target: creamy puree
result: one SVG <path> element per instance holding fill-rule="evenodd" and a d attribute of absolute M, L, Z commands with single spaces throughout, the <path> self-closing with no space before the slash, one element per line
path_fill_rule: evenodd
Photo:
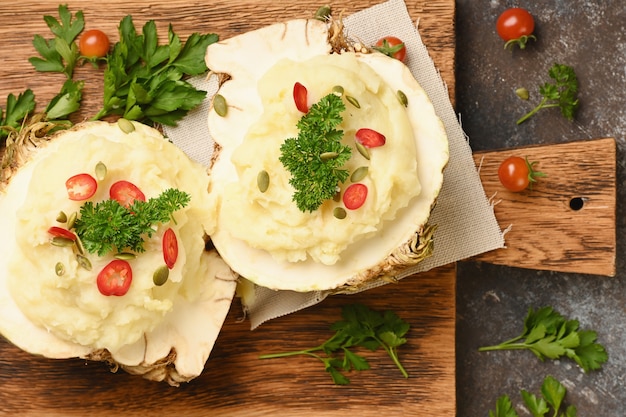
<path fill-rule="evenodd" d="M 420 193 L 416 162 L 416 149 L 412 128 L 405 109 L 392 90 L 376 72 L 366 64 L 357 60 L 354 54 L 345 53 L 318 56 L 305 62 L 280 61 L 259 80 L 258 87 L 264 110 L 258 121 L 252 125 L 241 145 L 233 152 L 232 161 L 238 173 L 238 181 L 226 186 L 219 211 L 219 227 L 252 247 L 268 251 L 275 259 L 293 262 L 305 260 L 309 256 L 317 262 L 329 265 L 335 264 L 349 245 L 382 229 L 385 221 L 393 220 L 398 212 Z M 343 142 L 353 148 L 352 157 L 346 167 L 351 172 L 364 165 L 369 167 L 369 174 L 361 183 L 366 184 L 369 191 L 365 204 L 357 210 L 347 210 L 347 217 L 341 220 L 333 217 L 333 208 L 344 205 L 340 202 L 326 201 L 315 213 L 301 212 L 292 200 L 294 190 L 289 183 L 290 175 L 279 160 L 280 148 L 285 139 L 298 136 L 297 122 L 303 116 L 295 107 L 292 94 L 294 82 L 299 82 L 306 86 L 310 105 L 331 92 L 333 87 L 338 85 L 343 87 L 346 107 L 340 129 L 344 131 Z M 360 128 L 370 128 L 382 133 L 387 139 L 385 146 L 370 149 L 370 162 L 359 154 L 354 145 L 355 132 Z M 257 188 L 257 175 L 262 170 L 268 171 L 271 185 L 264 194 Z M 358 99 L 359 109 L 346 101 L 345 94 Z M 350 184 L 349 180 L 340 186 L 344 189 Z"/>
<path fill-rule="evenodd" d="M 113 352 L 141 338 L 158 324 L 164 316 L 173 310 L 177 299 L 194 300 L 199 278 L 208 274 L 206 262 L 200 262 L 204 248 L 203 233 L 212 231 L 211 214 L 208 210 L 207 193 L 208 176 L 201 166 L 193 163 L 178 149 L 153 130 L 137 123 L 135 132 L 126 135 L 114 124 L 103 124 L 101 130 L 90 129 L 90 135 L 78 130 L 49 145 L 22 169 L 31 171 L 25 200 L 16 214 L 16 240 L 9 266 L 9 287 L 12 297 L 24 314 L 33 322 L 42 326 L 60 338 L 96 349 L 106 348 Z M 60 209 L 67 213 L 78 212 L 82 203 L 68 200 L 64 182 L 73 175 L 85 172 L 94 175 L 94 168 L 100 160 L 108 167 L 108 175 L 98 185 L 98 192 L 90 199 L 95 202 L 108 198 L 109 185 L 118 180 L 131 181 L 143 191 L 147 198 L 156 197 L 167 188 L 177 188 L 190 194 L 191 200 L 188 206 L 174 213 L 177 224 L 159 225 L 154 236 L 145 243 L 146 251 L 130 262 L 133 272 L 133 281 L 125 296 L 104 296 L 97 290 L 96 279 L 98 272 L 113 259 L 111 254 L 101 257 L 88 255 L 93 267 L 91 271 L 79 267 L 72 249 L 51 245 L 48 227 L 58 225 L 55 220 Z M 167 227 L 172 227 L 178 236 L 179 256 L 166 284 L 158 288 L 153 283 L 153 273 L 157 267 L 164 264 L 160 239 Z M 54 273 L 57 262 L 64 263 L 65 273 L 59 277 Z"/>

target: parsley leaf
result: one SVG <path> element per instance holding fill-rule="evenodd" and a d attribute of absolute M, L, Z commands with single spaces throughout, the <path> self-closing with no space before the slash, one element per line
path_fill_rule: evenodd
<path fill-rule="evenodd" d="M 549 70 L 548 75 L 555 81 L 554 84 L 546 83 L 539 87 L 539 92 L 543 97 L 540 103 L 532 110 L 517 121 L 517 124 L 521 124 L 543 108 L 559 107 L 563 116 L 569 120 L 573 120 L 575 111 L 579 105 L 579 101 L 576 97 L 578 90 L 578 80 L 573 68 L 566 65 L 555 63 Z"/>
<path fill-rule="evenodd" d="M 119 30 L 120 38 L 107 58 L 107 64 L 104 75 L 104 90 L 103 107 L 91 120 L 97 120 L 112 114 L 120 115 L 130 120 L 137 120 L 149 124 L 174 125 L 192 109 L 201 103 L 206 96 L 206 92 L 198 90 L 185 80 L 183 77 L 197 75 L 207 71 L 204 56 L 208 45 L 217 41 L 218 37 L 214 34 L 192 34 L 184 44 L 169 25 L 168 45 L 159 45 L 155 21 L 149 21 L 143 26 L 142 33 L 138 35 L 131 16 L 126 16 L 120 23 Z"/>
<path fill-rule="evenodd" d="M 545 358 L 556 359 L 564 356 L 573 360 L 586 372 L 599 369 L 607 361 L 608 356 L 604 347 L 596 342 L 597 336 L 596 332 L 587 330 L 579 330 L 579 322 L 575 320 L 567 320 L 561 315 L 550 307 L 542 307 L 535 312 L 531 307 L 524 321 L 524 328 L 522 334 L 512 339 L 493 346 L 481 347 L 478 351 L 513 350 L 519 350 L 524 349 L 529 350 L 541 360 Z"/>
<path fill-rule="evenodd" d="M 91 253 L 96 253 L 100 256 L 112 251 L 121 251 L 128 249 L 134 252 L 143 252 L 144 236 L 151 237 L 155 231 L 153 224 L 168 222 L 172 217 L 173 212 L 186 206 L 190 200 L 190 195 L 182 191 L 174 189 L 168 189 L 155 198 L 144 201 L 137 200 L 128 208 L 123 206 L 117 201 L 112 199 L 104 200 L 95 204 L 87 201 L 81 208 L 75 224 L 75 230 L 87 251 Z"/>
<path fill-rule="evenodd" d="M 571 405 L 567 407 L 563 412 L 560 412 L 567 390 L 558 380 L 551 376 L 545 377 L 541 387 L 541 392 L 542 396 L 537 396 L 525 390 L 520 391 L 521 396 L 529 412 L 535 417 L 544 417 L 548 415 L 556 417 L 577 417 L 577 410 L 575 406 Z M 495 412 L 489 411 L 489 417 L 520 417 L 513 407 L 509 396 L 505 394 L 498 398 Z M 552 410 L 554 414 L 548 414 Z"/>
<path fill-rule="evenodd" d="M 23 119 L 24 119 L 35 109 L 35 96 L 31 89 L 27 89 L 16 97 L 12 93 L 7 96 L 6 108 L 4 112 L 0 107 L 0 145 L 2 145 L 8 136 L 11 130 L 19 130 Z"/>
<path fill-rule="evenodd" d="M 41 35 L 35 35 L 33 45 L 42 57 L 31 57 L 29 60 L 36 70 L 44 72 L 60 72 L 65 74 L 68 79 L 72 79 L 73 71 L 79 59 L 80 55 L 78 47 L 75 40 L 80 33 L 84 28 L 84 17 L 82 11 L 78 11 L 73 18 L 71 13 L 68 9 L 67 5 L 59 5 L 58 9 L 60 20 L 57 20 L 54 16 L 45 15 L 44 20 L 56 38 L 49 40 L 44 39 Z"/>
<path fill-rule="evenodd" d="M 496 402 L 496 407 L 495 411 L 489 411 L 489 417 L 520 417 L 513 408 L 511 401 L 509 396 L 505 394 L 498 398 Z"/>
<path fill-rule="evenodd" d="M 279 159 L 292 176 L 289 182 L 295 190 L 293 200 L 301 212 L 316 211 L 325 200 L 332 199 L 336 194 L 338 184 L 347 180 L 349 174 L 347 170 L 341 168 L 351 157 L 351 148 L 341 143 L 343 131 L 336 129 L 342 120 L 341 112 L 345 110 L 345 105 L 339 96 L 329 94 L 316 103 L 312 105 L 308 113 L 301 118 L 297 125 L 299 132 L 298 137 L 286 139 L 281 146 L 281 155 Z"/>
<path fill-rule="evenodd" d="M 343 307 L 342 312 L 343 319 L 332 324 L 330 328 L 336 333 L 320 345 L 309 349 L 272 354 L 260 355 L 261 359 L 275 358 L 299 355 L 308 355 L 321 361 L 335 384 L 340 385 L 349 384 L 350 380 L 341 371 L 361 371 L 370 369 L 370 365 L 366 358 L 354 352 L 352 348 L 361 347 L 374 351 L 381 347 L 388 353 L 405 378 L 409 375 L 400 363 L 396 349 L 407 341 L 404 337 L 410 328 L 409 324 L 400 319 L 395 313 L 388 311 L 381 313 L 371 309 L 361 304 L 351 304 Z M 321 356 L 315 352 L 323 352 L 326 356 Z M 334 356 L 337 353 L 344 358 Z"/>

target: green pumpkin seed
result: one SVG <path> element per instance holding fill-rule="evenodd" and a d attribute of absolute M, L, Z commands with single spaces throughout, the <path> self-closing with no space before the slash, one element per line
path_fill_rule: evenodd
<path fill-rule="evenodd" d="M 129 252 L 119 252 L 121 253 L 116 253 L 114 256 L 114 258 L 122 260 L 131 260 L 136 258 L 137 256 L 136 254 Z"/>
<path fill-rule="evenodd" d="M 57 214 L 56 221 L 60 223 L 64 223 L 67 222 L 67 216 L 65 212 L 61 211 Z"/>
<path fill-rule="evenodd" d="M 398 99 L 403 106 L 406 107 L 408 106 L 408 99 L 406 95 L 403 91 L 399 90 L 398 89 L 397 94 Z"/>
<path fill-rule="evenodd" d="M 169 276 L 169 270 L 167 266 L 163 265 L 158 268 L 157 268 L 153 274 L 153 281 L 156 286 L 160 286 L 164 285 L 167 281 Z"/>
<path fill-rule="evenodd" d="M 91 271 L 92 267 L 92 265 L 88 258 L 82 255 L 78 254 L 77 253 L 76 257 L 78 264 L 85 269 L 89 271 Z"/>
<path fill-rule="evenodd" d="M 54 236 L 51 241 L 51 242 L 54 246 L 63 247 L 69 247 L 74 245 L 74 240 L 59 236 Z"/>
<path fill-rule="evenodd" d="M 213 107 L 216 113 L 221 117 L 225 117 L 227 114 L 228 110 L 228 106 L 226 100 L 222 95 L 218 94 L 216 94 L 213 99 Z"/>
<path fill-rule="evenodd" d="M 365 159 L 370 160 L 370 156 L 369 151 L 365 146 L 358 142 L 355 142 L 357 150 Z"/>
<path fill-rule="evenodd" d="M 332 11 L 330 6 L 329 5 L 325 5 L 320 7 L 319 7 L 314 16 L 315 19 L 323 21 L 327 21 L 330 19 L 331 13 Z"/>
<path fill-rule="evenodd" d="M 131 133 L 135 131 L 135 127 L 133 123 L 127 119 L 123 118 L 119 118 L 117 122 L 118 126 L 123 132 L 127 134 Z"/>
<path fill-rule="evenodd" d="M 77 236 L 77 238 L 75 242 L 76 246 L 76 249 L 79 255 L 85 255 L 85 250 L 81 240 L 79 236 Z"/>
<path fill-rule="evenodd" d="M 321 154 L 320 153 L 320 158 L 322 161 L 326 161 L 331 160 L 337 158 L 339 154 L 336 152 L 325 152 Z"/>
<path fill-rule="evenodd" d="M 257 184 L 258 188 L 261 193 L 265 193 L 269 187 L 270 179 L 268 172 L 264 170 L 261 170 L 257 176 Z"/>
<path fill-rule="evenodd" d="M 342 86 L 338 85 L 337 85 L 332 88 L 332 93 L 339 97 L 343 96 L 344 92 L 344 88 Z"/>
<path fill-rule="evenodd" d="M 55 266 L 55 272 L 57 276 L 61 276 L 64 275 L 65 271 L 65 267 L 63 263 L 61 262 L 57 262 Z"/>
<path fill-rule="evenodd" d="M 366 166 L 361 166 L 354 171 L 351 176 L 350 179 L 352 183 L 355 183 L 360 181 L 366 177 L 368 173 L 368 167 Z"/>
<path fill-rule="evenodd" d="M 334 217 L 341 220 L 341 219 L 345 219 L 345 218 L 347 215 L 347 213 L 345 209 L 341 207 L 336 207 L 333 211 L 333 213 Z"/>
<path fill-rule="evenodd" d="M 516 95 L 521 99 L 524 100 L 528 100 L 529 98 L 529 92 L 526 88 L 520 87 L 515 90 Z"/>
<path fill-rule="evenodd" d="M 357 99 L 351 96 L 347 95 L 346 96 L 346 100 L 355 107 L 360 109 L 360 105 Z"/>
<path fill-rule="evenodd" d="M 67 227 L 68 229 L 72 229 L 75 225 L 75 223 L 77 219 L 77 212 L 74 212 L 70 214 L 67 220 Z"/>
<path fill-rule="evenodd" d="M 96 178 L 98 181 L 102 181 L 105 179 L 107 172 L 107 168 L 105 164 L 103 162 L 99 161 L 96 165 L 95 170 Z"/>

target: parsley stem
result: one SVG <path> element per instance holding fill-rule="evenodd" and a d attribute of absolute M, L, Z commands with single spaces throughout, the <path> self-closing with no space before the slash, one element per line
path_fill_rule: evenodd
<path fill-rule="evenodd" d="M 295 351 L 284 352 L 269 354 L 260 355 L 258 359 L 268 359 L 286 357 L 300 355 L 307 355 L 319 358 L 319 356 L 311 352 L 318 351 L 324 349 L 320 344 L 320 346 L 313 348 L 303 350 Z"/>
<path fill-rule="evenodd" d="M 391 358 L 404 377 L 407 378 L 409 377 L 408 373 L 401 363 L 398 357 L 397 352 L 395 348 L 389 346 L 377 337 L 374 337 L 388 354 Z"/>

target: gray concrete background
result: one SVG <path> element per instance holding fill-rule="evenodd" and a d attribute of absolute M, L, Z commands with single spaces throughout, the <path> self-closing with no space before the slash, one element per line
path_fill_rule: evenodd
<path fill-rule="evenodd" d="M 544 377 L 551 374 L 569 388 L 565 403 L 577 406 L 579 416 L 626 417 L 626 267 L 624 206 L 626 187 L 625 153 L 626 143 L 626 0 L 543 0 L 520 2 L 497 0 L 457 0 L 457 69 L 457 109 L 473 150 L 488 150 L 538 144 L 553 144 L 585 139 L 616 137 L 618 146 L 617 184 L 617 276 L 607 277 L 527 270 L 472 262 L 460 262 L 457 287 L 457 400 L 459 417 L 488 416 L 500 395 L 509 394 L 520 417 L 528 415 L 519 392 L 521 388 L 538 394 Z M 586 374 L 569 359 L 541 362 L 529 351 L 479 352 L 477 347 L 499 343 L 520 334 L 529 307 L 537 308 L 550 305 L 567 318 L 579 319 L 582 328 L 597 330 L 599 340 L 607 349 L 610 358 L 601 370 Z M 556 62 L 572 66 L 579 79 L 581 104 L 573 123 L 562 117 L 558 109 L 543 110 L 519 127 L 514 122 L 539 102 L 538 86 L 549 80 L 548 69 Z M 503 10 L 512 6 L 525 7 L 535 16 L 537 42 L 531 42 L 525 50 L 506 51 L 495 30 L 496 19 Z M 518 100 L 513 91 L 518 87 L 525 87 L 532 93 L 529 102 Z"/>

